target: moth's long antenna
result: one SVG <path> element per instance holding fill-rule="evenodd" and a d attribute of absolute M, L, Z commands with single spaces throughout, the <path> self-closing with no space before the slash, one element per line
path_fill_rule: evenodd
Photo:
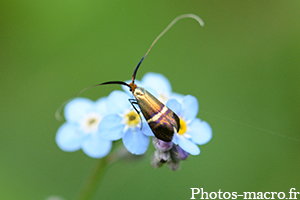
<path fill-rule="evenodd" d="M 65 105 L 76 97 L 78 96 L 85 91 L 91 88 L 103 85 L 112 84 L 119 84 L 127 86 L 130 88 L 132 87 L 128 84 L 124 82 L 120 81 L 109 81 L 107 82 L 106 82 L 94 85 L 87 87 L 82 90 L 66 101 L 62 103 L 58 109 L 56 110 L 55 114 L 55 118 L 59 121 L 63 120 L 62 119 L 61 115 L 60 114 L 60 113 L 62 109 Z"/>
<path fill-rule="evenodd" d="M 204 26 L 204 23 L 201 18 L 194 14 L 184 14 L 177 17 L 160 33 L 153 42 L 149 48 L 146 53 L 142 58 L 135 69 L 132 78 L 132 82 L 129 84 L 126 83 L 121 81 L 112 81 L 106 82 L 99 84 L 93 85 L 86 88 L 85 88 L 66 101 L 62 104 L 60 106 L 57 110 L 55 114 L 55 116 L 57 120 L 61 120 L 62 119 L 60 113 L 63 107 L 69 102 L 73 99 L 78 96 L 85 91 L 91 88 L 96 87 L 101 85 L 112 84 L 119 84 L 127 86 L 133 91 L 135 89 L 136 85 L 134 83 L 134 79 L 135 81 L 136 74 L 140 65 L 144 59 L 148 54 L 156 42 L 172 27 L 175 23 L 181 19 L 186 18 L 192 18 L 199 22 L 200 26 Z"/>
<path fill-rule="evenodd" d="M 137 66 L 134 71 L 132 78 L 132 82 L 133 84 L 136 76 L 136 74 L 138 69 L 140 65 L 144 59 L 148 54 L 154 45 L 169 29 L 177 22 L 181 19 L 188 18 L 192 18 L 199 22 L 200 26 L 204 26 L 204 23 L 201 18 L 194 14 L 184 14 L 175 18 L 162 32 L 158 35 L 149 48 L 146 53 L 139 62 Z"/>

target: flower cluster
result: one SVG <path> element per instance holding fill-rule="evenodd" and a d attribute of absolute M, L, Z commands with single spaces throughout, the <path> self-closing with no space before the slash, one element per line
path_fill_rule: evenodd
<path fill-rule="evenodd" d="M 172 170 L 178 169 L 180 160 L 186 159 L 188 155 L 196 155 L 200 154 L 200 150 L 198 146 L 207 143 L 212 138 L 212 130 L 208 123 L 197 118 L 198 108 L 198 100 L 193 96 L 189 95 L 185 96 L 177 93 L 172 92 L 171 85 L 167 78 L 160 74 L 152 73 L 147 73 L 140 81 L 136 81 L 137 85 L 144 88 L 157 98 L 176 114 L 180 120 L 180 130 L 174 134 L 172 142 L 165 142 L 156 138 L 142 115 L 141 117 L 130 104 L 128 100 L 133 98 L 132 94 L 128 91 L 128 88 L 122 88 L 126 91 L 113 91 L 109 96 L 100 98 L 95 102 L 86 98 L 76 98 L 71 101 L 65 106 L 64 113 L 66 121 L 58 130 L 56 136 L 56 142 L 60 149 L 71 152 L 81 149 L 87 155 L 94 158 L 101 158 L 109 154 L 112 147 L 112 142 L 121 139 L 126 149 L 131 153 L 137 155 L 142 155 L 148 150 L 151 135 L 153 138 L 153 143 L 156 149 L 151 161 L 152 166 L 157 167 L 162 166 L 163 163 L 167 163 Z M 136 109 L 139 109 L 137 105 Z"/>

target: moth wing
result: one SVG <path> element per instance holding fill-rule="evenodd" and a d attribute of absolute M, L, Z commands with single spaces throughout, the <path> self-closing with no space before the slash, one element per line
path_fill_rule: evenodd
<path fill-rule="evenodd" d="M 179 130 L 180 125 L 178 116 L 171 110 L 168 108 L 151 94 L 144 89 L 143 88 L 139 88 L 139 89 L 143 95 L 135 95 L 138 104 L 146 120 L 154 134 L 157 138 L 167 142 L 173 141 L 172 140 L 174 134 L 174 130 Z"/>

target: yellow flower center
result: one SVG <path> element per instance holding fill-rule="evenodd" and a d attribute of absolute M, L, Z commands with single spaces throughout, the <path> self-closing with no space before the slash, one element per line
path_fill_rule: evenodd
<path fill-rule="evenodd" d="M 99 114 L 95 113 L 90 113 L 84 117 L 80 123 L 81 126 L 83 131 L 88 134 L 88 133 L 95 132 L 98 130 L 98 124 L 99 124 L 101 120 L 101 116 Z"/>
<path fill-rule="evenodd" d="M 178 132 L 179 135 L 182 135 L 186 132 L 187 128 L 185 121 L 180 118 L 180 128 Z"/>
<path fill-rule="evenodd" d="M 88 124 L 89 126 L 93 126 L 93 123 L 94 125 L 97 120 L 94 118 L 92 118 L 88 120 Z"/>
<path fill-rule="evenodd" d="M 130 126 L 135 126 L 139 124 L 140 120 L 139 116 L 138 115 L 135 111 L 132 110 L 126 114 L 125 117 L 126 124 Z"/>

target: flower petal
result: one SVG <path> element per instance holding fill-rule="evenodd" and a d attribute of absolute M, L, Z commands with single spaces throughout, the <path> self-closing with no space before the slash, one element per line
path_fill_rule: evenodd
<path fill-rule="evenodd" d="M 150 72 L 144 75 L 142 79 L 142 84 L 145 88 L 149 88 L 147 87 L 154 89 L 157 93 L 161 93 L 166 95 L 167 96 L 171 95 L 172 89 L 171 85 L 169 81 L 166 77 L 161 74 Z"/>
<path fill-rule="evenodd" d="M 112 147 L 112 141 L 103 139 L 99 134 L 91 134 L 90 136 L 86 138 L 86 139 L 81 146 L 84 153 L 93 158 L 101 158 L 107 155 L 110 151 Z"/>
<path fill-rule="evenodd" d="M 150 138 L 139 131 L 139 130 L 138 126 L 135 130 L 133 130 L 130 128 L 126 131 L 124 136 L 123 139 L 123 143 L 126 148 L 129 152 L 133 154 L 140 155 L 144 154 L 147 150 L 149 144 Z"/>
<path fill-rule="evenodd" d="M 173 98 L 180 102 L 181 104 L 182 100 L 183 102 L 184 96 L 183 94 L 175 93 L 173 92 L 169 97 L 169 99 L 173 99 Z"/>
<path fill-rule="evenodd" d="M 142 126 L 142 130 L 141 130 L 143 134 L 145 134 L 147 136 L 154 136 L 154 134 L 151 129 L 147 122 L 144 120 L 143 121 Z"/>
<path fill-rule="evenodd" d="M 108 114 L 107 106 L 106 101 L 107 101 L 107 97 L 102 97 L 100 98 L 96 101 L 94 105 L 94 109 L 100 114 L 102 115 L 100 116 L 103 116 L 107 114 Z"/>
<path fill-rule="evenodd" d="M 198 110 L 198 102 L 196 97 L 190 95 L 186 95 L 188 96 L 185 96 L 182 102 L 182 118 L 186 121 L 188 122 L 192 120 L 197 116 Z"/>
<path fill-rule="evenodd" d="M 172 142 L 177 145 L 178 145 L 178 138 L 179 138 L 178 134 L 175 133 L 173 136 Z"/>
<path fill-rule="evenodd" d="M 57 132 L 55 139 L 58 146 L 58 147 L 64 151 L 66 151 L 70 152 L 79 150 L 81 145 L 83 141 L 86 136 L 81 132 L 78 131 L 77 126 L 73 125 L 69 123 L 65 123 L 61 126 L 60 126 Z"/>
<path fill-rule="evenodd" d="M 191 137 L 192 141 L 193 141 L 198 144 L 201 145 L 205 144 L 211 140 L 212 136 L 212 130 L 210 126 L 207 122 L 201 120 L 197 118 L 193 120 L 191 124 L 189 124 L 187 132 Z"/>
<path fill-rule="evenodd" d="M 179 116 L 181 116 L 182 109 L 182 105 L 175 99 L 170 99 L 166 104 L 166 106 Z"/>
<path fill-rule="evenodd" d="M 129 101 L 127 100 L 131 97 L 128 94 L 122 91 L 116 91 L 118 90 L 111 92 L 107 98 L 107 108 L 110 113 L 115 114 L 123 114 L 126 110 L 130 109 L 131 106 Z"/>
<path fill-rule="evenodd" d="M 122 117 L 116 114 L 110 114 L 103 117 L 103 118 L 100 122 L 98 128 L 98 130 L 101 136 L 102 137 L 107 140 L 117 140 L 122 138 L 124 134 L 123 129 L 124 131 L 125 125 L 122 121 L 123 120 Z"/>
<path fill-rule="evenodd" d="M 85 98 L 83 98 L 79 97 L 74 99 L 65 105 L 64 113 L 66 120 L 67 121 L 73 123 L 78 123 L 79 120 L 83 117 L 89 112 L 93 109 L 94 103 L 92 100 Z"/>
<path fill-rule="evenodd" d="M 192 155 L 198 155 L 200 154 L 200 150 L 198 146 L 194 143 L 188 139 L 182 136 L 179 136 L 178 139 L 178 145 L 185 151 Z"/>

